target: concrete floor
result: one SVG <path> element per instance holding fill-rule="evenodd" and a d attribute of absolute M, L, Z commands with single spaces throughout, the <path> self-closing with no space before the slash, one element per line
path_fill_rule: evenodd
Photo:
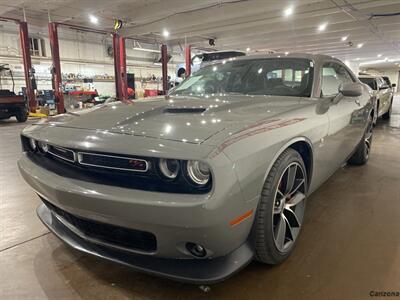
<path fill-rule="evenodd" d="M 375 130 L 372 154 L 368 165 L 361 167 L 346 167 L 336 172 L 333 177 L 309 198 L 304 229 L 294 253 L 283 265 L 271 267 L 253 263 L 231 279 L 213 286 L 207 294 L 196 286 L 182 284 L 138 273 L 128 268 L 80 253 L 67 247 L 48 231 L 36 217 L 35 210 L 40 200 L 23 181 L 18 172 L 16 164 L 20 151 L 19 133 L 26 124 L 21 125 L 12 120 L 0 121 L 0 268 L 0 299 L 28 298 L 33 299 L 153 299 L 354 299 L 368 299 L 371 290 L 400 290 L 400 96 L 397 96 L 391 122 L 380 121 Z"/>

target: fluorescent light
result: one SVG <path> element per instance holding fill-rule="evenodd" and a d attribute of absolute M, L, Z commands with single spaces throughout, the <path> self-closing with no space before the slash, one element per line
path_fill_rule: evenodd
<path fill-rule="evenodd" d="M 89 19 L 91 23 L 97 24 L 98 22 L 98 18 L 97 17 L 93 15 L 89 15 Z"/>
<path fill-rule="evenodd" d="M 283 13 L 285 17 L 287 17 L 293 14 L 294 10 L 294 8 L 295 7 L 291 6 L 287 8 L 286 8 Z"/>
<path fill-rule="evenodd" d="M 162 34 L 165 38 L 169 37 L 170 34 L 168 30 L 164 29 L 162 33 Z"/>
<path fill-rule="evenodd" d="M 246 48 L 247 53 L 248 52 L 252 49 L 248 47 L 249 48 Z"/>
<path fill-rule="evenodd" d="M 383 56 L 381 55 L 383 54 L 378 54 L 377 56 L 378 58 Z"/>
<path fill-rule="evenodd" d="M 290 53 L 288 52 L 283 53 L 286 55 L 287 55 Z"/>
<path fill-rule="evenodd" d="M 341 41 L 346 41 L 348 38 L 348 36 L 343 36 L 341 39 Z"/>
<path fill-rule="evenodd" d="M 359 43 L 358 45 L 357 43 L 357 48 L 362 48 L 364 44 L 363 43 Z"/>
<path fill-rule="evenodd" d="M 324 31 L 326 28 L 328 24 L 327 23 L 323 23 L 318 26 L 318 31 Z"/>

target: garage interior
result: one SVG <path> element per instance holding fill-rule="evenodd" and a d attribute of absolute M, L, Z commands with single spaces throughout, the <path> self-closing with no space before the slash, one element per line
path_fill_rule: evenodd
<path fill-rule="evenodd" d="M 400 153 L 400 95 L 398 91 L 400 76 L 400 2 L 396 0 L 304 0 L 292 1 L 238 0 L 210 0 L 192 1 L 170 0 L 61 1 L 53 0 L 0 0 L 0 64 L 12 70 L 13 76 L 1 74 L 0 89 L 15 90 L 16 94 L 26 91 L 30 113 L 27 123 L 18 123 L 14 117 L 0 121 L 0 299 L 205 299 L 370 299 L 370 291 L 400 291 Z M 41 201 L 19 174 L 17 162 L 21 154 L 20 132 L 43 115 L 55 115 L 65 110 L 76 111 L 96 105 L 109 97 L 132 98 L 126 83 L 133 86 L 135 100 L 166 93 L 176 82 L 179 66 L 188 66 L 187 59 L 201 53 L 223 50 L 243 51 L 247 55 L 274 53 L 290 54 L 295 52 L 330 55 L 343 61 L 354 73 L 388 77 L 395 86 L 392 114 L 389 120 L 379 119 L 375 127 L 372 151 L 368 165 L 361 167 L 343 167 L 309 197 L 303 232 L 292 256 L 280 266 L 268 267 L 254 262 L 230 279 L 212 286 L 190 285 L 152 276 L 73 250 L 57 239 L 38 219 L 35 210 Z M 29 28 L 30 60 L 35 72 L 27 74 L 20 42 L 19 22 L 25 22 Z M 58 39 L 49 38 L 49 22 L 58 24 Z M 49 44 L 58 41 L 60 67 L 55 66 L 55 49 Z M 123 46 L 115 41 L 115 26 L 119 27 L 117 37 L 123 37 Z M 125 49 L 124 53 L 115 53 L 116 45 Z M 125 73 L 131 76 L 122 84 Z M 126 72 L 118 73 L 125 65 Z M 29 87 L 34 76 L 34 87 Z"/>

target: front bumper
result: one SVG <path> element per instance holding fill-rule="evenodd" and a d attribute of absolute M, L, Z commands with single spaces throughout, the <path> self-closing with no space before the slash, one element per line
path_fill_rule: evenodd
<path fill-rule="evenodd" d="M 256 208 L 256 201 L 243 201 L 241 191 L 238 185 L 228 187 L 228 193 L 215 191 L 212 195 L 194 195 L 152 192 L 99 184 L 61 176 L 37 165 L 24 152 L 18 164 L 22 177 L 41 197 L 62 210 L 75 216 L 107 224 L 151 233 L 155 235 L 157 240 L 157 249 L 148 255 L 166 258 L 193 258 L 185 249 L 184 245 L 188 242 L 199 244 L 207 249 L 207 258 L 214 258 L 225 255 L 236 249 L 246 241 L 249 235 L 253 220 L 253 215 L 234 227 L 230 226 L 230 221 L 243 213 Z"/>
<path fill-rule="evenodd" d="M 212 284 L 226 279 L 247 265 L 253 259 L 253 253 L 249 245 L 246 243 L 225 256 L 212 259 L 172 259 L 129 253 L 92 243 L 78 236 L 63 224 L 59 220 L 43 203 L 37 209 L 37 213 L 42 222 L 58 237 L 63 241 L 75 249 L 115 262 L 132 267 L 139 271 L 179 281 L 198 284 Z"/>

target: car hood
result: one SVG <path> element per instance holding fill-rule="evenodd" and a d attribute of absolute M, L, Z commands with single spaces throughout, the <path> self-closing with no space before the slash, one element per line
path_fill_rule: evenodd
<path fill-rule="evenodd" d="M 172 96 L 151 98 L 136 101 L 129 104 L 118 102 L 109 103 L 87 110 L 74 113 L 68 113 L 51 118 L 44 122 L 51 126 L 64 127 L 108 132 L 185 142 L 190 143 L 203 143 L 216 134 L 225 131 L 231 134 L 261 121 L 267 122 L 279 115 L 303 106 L 308 100 L 304 98 L 275 96 L 222 95 L 213 97 L 194 97 Z"/>

